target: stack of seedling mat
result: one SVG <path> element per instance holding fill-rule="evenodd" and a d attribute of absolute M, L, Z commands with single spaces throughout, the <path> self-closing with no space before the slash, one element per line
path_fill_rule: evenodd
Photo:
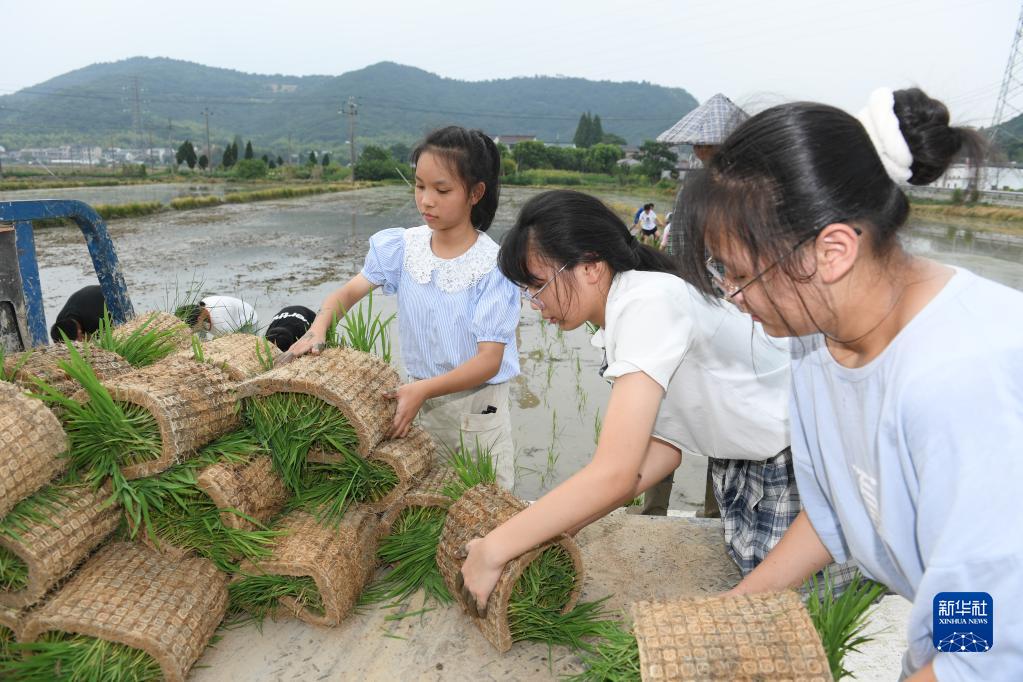
<path fill-rule="evenodd" d="M 19 609 L 33 605 L 61 580 L 115 529 L 118 523 L 118 509 L 104 504 L 108 492 L 64 483 L 52 484 L 51 480 L 65 471 L 67 440 L 56 418 L 42 402 L 25 394 L 14 385 L 0 381 L 0 606 Z"/>
<path fill-rule="evenodd" d="M 701 597 L 664 602 L 639 602 L 633 605 L 632 611 L 643 680 L 705 680 L 713 682 L 731 682 L 770 679 L 783 679 L 801 682 L 829 682 L 832 678 L 827 658 L 818 633 L 799 596 L 792 591 L 754 595 Z"/>
<path fill-rule="evenodd" d="M 19 648 L 28 657 L 8 662 L 1 670 L 17 679 L 113 679 L 182 681 L 205 648 L 224 615 L 227 603 L 226 576 L 205 560 L 194 556 L 174 560 L 136 543 L 116 543 L 105 546 L 50 600 L 24 617 Z"/>
<path fill-rule="evenodd" d="M 580 594 L 583 576 L 583 566 L 579 548 L 570 537 L 562 535 L 507 563 L 489 599 L 485 617 L 479 618 L 467 609 L 487 640 L 501 652 L 509 651 L 514 641 L 536 640 L 582 647 L 581 637 L 591 635 L 591 631 L 582 632 L 564 623 L 560 616 L 571 614 Z M 478 486 L 467 491 L 449 508 L 437 552 L 437 562 L 451 594 L 458 594 L 458 579 L 464 555 L 461 550 L 472 539 L 482 537 L 525 508 L 525 504 L 503 489 L 493 484 Z M 600 610 L 599 603 L 586 605 L 587 609 L 575 615 L 590 623 L 591 609 Z"/>
<path fill-rule="evenodd" d="M 403 490 L 411 485 L 415 476 L 432 465 L 431 452 L 386 445 L 379 453 L 377 447 L 392 423 L 395 403 L 383 396 L 399 386 L 396 371 L 377 357 L 348 348 L 327 349 L 317 357 L 299 359 L 239 384 L 245 417 L 271 455 L 275 468 L 293 495 L 290 508 L 307 510 L 323 523 L 336 524 L 353 503 L 376 505 L 399 489 Z"/>

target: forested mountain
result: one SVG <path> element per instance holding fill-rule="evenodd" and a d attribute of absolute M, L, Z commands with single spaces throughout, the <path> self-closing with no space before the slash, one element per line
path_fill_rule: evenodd
<path fill-rule="evenodd" d="M 384 62 L 336 76 L 295 76 L 250 74 L 171 59 L 138 57 L 113 63 L 94 64 L 0 98 L 0 144 L 12 148 L 74 143 L 135 146 L 139 137 L 135 113 L 140 112 L 143 144 L 165 145 L 205 136 L 204 108 L 210 111 L 211 138 L 224 141 L 238 134 L 263 146 L 310 145 L 338 148 L 348 136 L 349 121 L 341 112 L 350 96 L 357 103 L 356 132 L 361 141 L 411 142 L 435 126 L 451 123 L 479 127 L 492 135 L 532 134 L 547 142 L 570 142 L 583 111 L 602 116 L 603 129 L 636 145 L 661 133 L 698 104 L 685 89 L 663 87 L 644 82 L 616 82 L 542 76 L 473 82 L 449 79 L 412 67 Z"/>

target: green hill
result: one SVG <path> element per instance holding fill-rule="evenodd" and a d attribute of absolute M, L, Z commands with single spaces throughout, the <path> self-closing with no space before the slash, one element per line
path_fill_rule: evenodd
<path fill-rule="evenodd" d="M 211 140 L 224 143 L 237 134 L 264 148 L 286 149 L 290 140 L 296 152 L 304 146 L 341 150 L 347 137 L 348 121 L 338 112 L 349 96 L 358 102 L 357 135 L 361 143 L 411 142 L 436 126 L 452 123 L 481 128 L 491 134 L 533 134 L 545 141 L 571 141 L 581 112 L 600 114 L 604 130 L 638 144 L 659 134 L 698 104 L 686 90 L 635 82 L 615 82 L 543 76 L 472 82 L 444 78 L 417 68 L 384 62 L 337 76 L 295 76 L 250 74 L 171 59 L 138 57 L 117 62 L 96 64 L 68 73 L 10 95 L 0 97 L 0 144 L 9 148 L 79 143 L 136 146 L 138 137 L 134 123 L 136 82 L 138 86 L 144 144 L 176 145 L 186 137 L 205 140 L 204 108 L 210 108 Z"/>

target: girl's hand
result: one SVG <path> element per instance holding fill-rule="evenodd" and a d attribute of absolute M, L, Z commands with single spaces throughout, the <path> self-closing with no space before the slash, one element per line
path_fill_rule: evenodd
<path fill-rule="evenodd" d="M 397 400 L 396 410 L 391 429 L 386 438 L 400 438 L 406 436 L 414 419 L 425 401 L 429 396 L 424 389 L 422 380 L 400 386 L 396 391 L 383 393 L 385 398 Z"/>
<path fill-rule="evenodd" d="M 318 355 L 324 347 L 325 343 L 325 335 L 316 333 L 310 330 L 291 346 L 288 351 L 292 357 L 298 357 L 307 353 Z"/>
<path fill-rule="evenodd" d="M 466 558 L 459 573 L 456 577 L 456 584 L 463 602 L 471 615 L 480 618 L 485 618 L 487 614 L 487 602 L 497 583 L 504 568 L 504 563 L 495 565 L 487 556 L 485 539 L 477 538 L 468 542 L 463 551 Z"/>

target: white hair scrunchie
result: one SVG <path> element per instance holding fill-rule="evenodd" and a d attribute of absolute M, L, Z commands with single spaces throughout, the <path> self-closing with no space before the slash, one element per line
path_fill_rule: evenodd
<path fill-rule="evenodd" d="M 912 175 L 911 167 L 913 162 L 913 156 L 899 126 L 899 122 L 894 110 L 894 92 L 887 88 L 878 88 L 869 95 L 867 106 L 858 113 L 857 118 L 864 127 L 887 173 L 894 181 L 906 183 Z"/>

